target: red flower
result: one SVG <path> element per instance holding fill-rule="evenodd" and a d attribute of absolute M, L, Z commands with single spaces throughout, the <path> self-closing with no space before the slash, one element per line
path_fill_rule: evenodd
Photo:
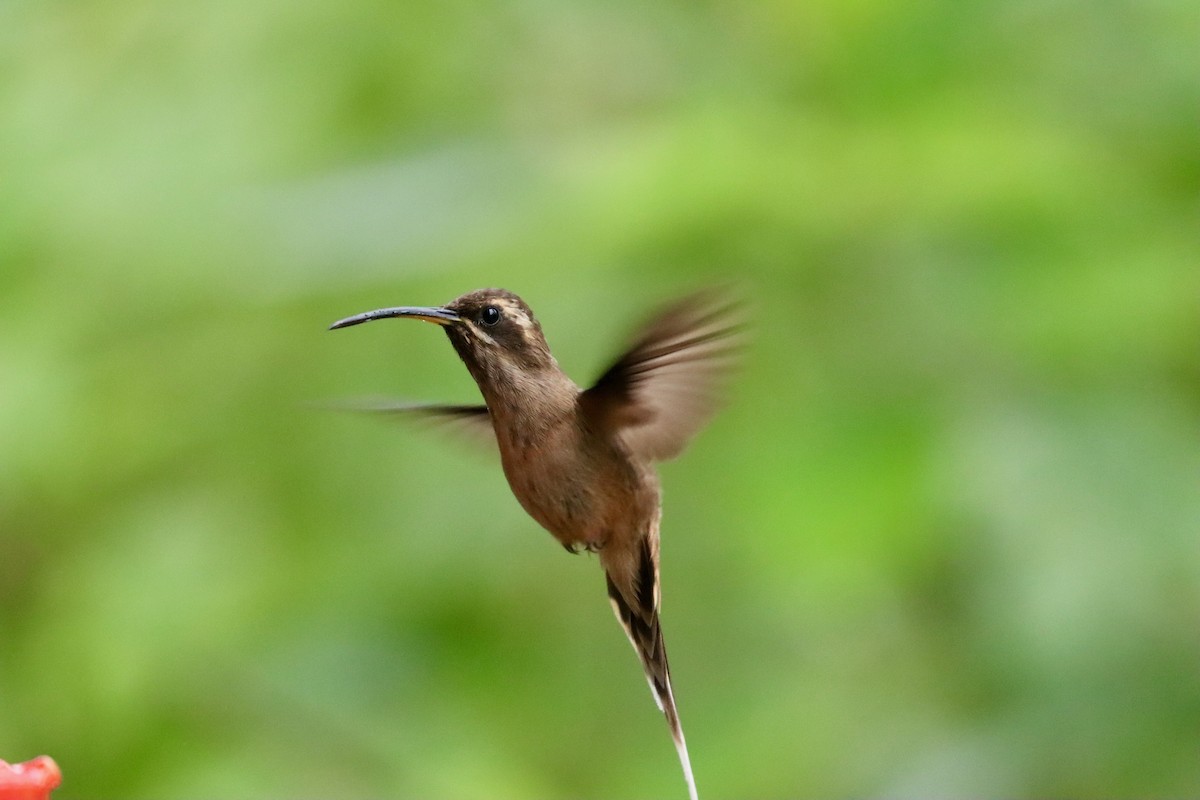
<path fill-rule="evenodd" d="M 27 762 L 11 765 L 0 759 L 0 800 L 48 800 L 52 790 L 60 785 L 62 780 L 61 771 L 53 759 L 48 756 L 40 756 Z"/>

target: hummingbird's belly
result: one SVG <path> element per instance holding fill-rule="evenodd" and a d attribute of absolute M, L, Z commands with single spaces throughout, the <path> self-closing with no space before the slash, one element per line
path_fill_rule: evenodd
<path fill-rule="evenodd" d="M 504 470 L 514 494 L 526 512 L 567 547 L 581 546 L 596 549 L 603 547 L 612 536 L 639 529 L 641 521 L 652 519 L 657 505 L 657 483 L 638 480 L 634 466 L 620 459 L 554 458 L 543 453 L 528 453 L 519 465 L 504 458 Z"/>

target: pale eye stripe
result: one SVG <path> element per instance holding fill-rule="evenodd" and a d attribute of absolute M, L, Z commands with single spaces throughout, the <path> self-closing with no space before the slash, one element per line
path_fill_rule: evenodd
<path fill-rule="evenodd" d="M 494 306 L 500 309 L 505 319 L 514 322 L 520 327 L 523 337 L 528 341 L 533 341 L 539 332 L 536 325 L 519 303 L 504 297 L 494 297 L 486 299 L 486 304 Z M 498 346 L 497 341 L 480 326 L 472 320 L 468 319 L 465 321 L 474 335 L 482 342 L 492 346 Z"/>
<path fill-rule="evenodd" d="M 532 322 L 520 306 L 514 302 L 506 298 L 498 298 L 492 303 L 504 309 L 507 317 L 515 321 L 523 328 L 527 330 L 532 328 Z"/>

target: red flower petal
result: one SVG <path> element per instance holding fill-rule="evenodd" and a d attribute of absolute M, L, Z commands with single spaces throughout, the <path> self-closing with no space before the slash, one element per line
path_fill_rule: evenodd
<path fill-rule="evenodd" d="M 0 760 L 0 800 L 48 800 L 51 791 L 60 785 L 62 780 L 61 771 L 53 759 L 48 756 L 40 756 L 26 762 L 12 765 Z"/>

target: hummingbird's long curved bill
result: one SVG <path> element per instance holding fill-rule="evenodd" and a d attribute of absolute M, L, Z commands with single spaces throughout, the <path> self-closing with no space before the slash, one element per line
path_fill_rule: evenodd
<path fill-rule="evenodd" d="M 456 312 L 440 307 L 393 307 L 361 313 L 338 321 L 329 326 L 330 330 L 352 326 L 378 319 L 395 317 L 419 319 L 440 325 L 446 325 L 460 321 L 460 317 Z"/>

